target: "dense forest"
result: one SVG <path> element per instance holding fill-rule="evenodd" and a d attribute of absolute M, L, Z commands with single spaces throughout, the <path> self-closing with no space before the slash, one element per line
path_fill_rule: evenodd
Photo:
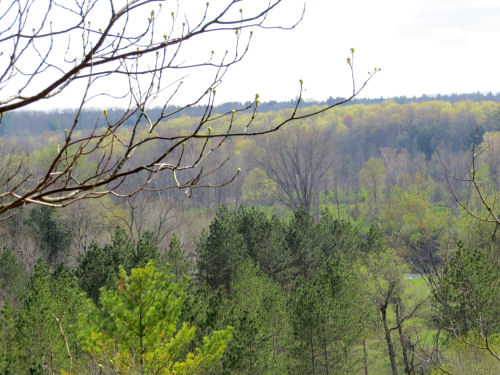
<path fill-rule="evenodd" d="M 496 95 L 464 97 L 448 97 L 355 102 L 291 124 L 266 136 L 230 138 L 207 161 L 219 167 L 199 180 L 199 189 L 144 190 L 128 198 L 105 197 L 80 201 L 68 207 L 22 206 L 0 222 L 0 374 L 155 374 L 159 373 L 250 374 L 500 374 L 500 235 L 498 217 L 500 178 L 500 104 Z M 70 111 L 54 112 L 8 112 L 0 128 L 0 169 L 6 171 L 21 159 L 33 175 L 46 170 L 64 136 L 64 125 L 75 115 Z M 242 113 L 232 126 L 236 129 L 268 129 L 291 114 L 290 103 L 263 103 L 260 113 Z M 190 133 L 201 116 L 194 107 L 189 116 L 176 116 L 155 127 L 155 135 Z M 105 126 L 108 115 L 96 110 L 83 113 L 80 134 Z M 100 162 L 98 153 L 79 158 L 73 168 L 83 176 Z M 206 144 L 200 141 L 182 148 L 186 158 L 195 158 Z M 137 162 L 161 146 L 151 143 L 133 154 Z M 308 103 L 299 112 L 316 111 L 329 103 Z M 158 176 L 158 185 L 170 185 L 171 174 Z M 216 130 L 228 125 L 215 119 L 210 125 Z M 222 113 L 232 110 L 232 102 L 217 108 Z M 12 131 L 18 122 L 24 122 L 23 132 Z M 133 177 L 125 183 L 139 186 Z M 119 135 L 128 136 L 126 126 Z M 107 147 L 121 147 L 117 141 Z"/>

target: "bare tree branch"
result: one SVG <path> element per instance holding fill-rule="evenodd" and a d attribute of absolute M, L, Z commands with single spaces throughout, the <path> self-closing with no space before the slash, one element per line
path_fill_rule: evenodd
<path fill-rule="evenodd" d="M 241 61 L 249 50 L 254 29 L 293 29 L 302 18 L 303 11 L 290 26 L 273 25 L 271 17 L 286 0 L 272 0 L 247 15 L 242 6 L 247 4 L 250 9 L 257 8 L 242 0 L 227 0 L 213 10 L 208 3 L 195 16 L 181 15 L 189 5 L 185 2 L 172 3 L 159 0 L 125 0 L 119 1 L 87 0 L 69 3 L 50 0 L 37 1 L 29 0 L 13 1 L 0 4 L 0 47 L 6 58 L 0 59 L 0 87 L 4 95 L 0 97 L 0 125 L 6 113 L 77 91 L 79 103 L 72 122 L 65 131 L 57 150 L 45 169 L 34 170 L 26 157 L 0 176 L 0 221 L 11 210 L 29 204 L 63 207 L 87 198 L 96 198 L 106 195 L 129 197 L 143 190 L 184 189 L 189 196 L 192 189 L 204 187 L 217 188 L 233 181 L 240 171 L 235 171 L 224 181 L 215 185 L 207 182 L 207 177 L 221 169 L 226 161 L 207 167 L 205 161 L 231 137 L 255 136 L 274 132 L 292 121 L 304 119 L 321 113 L 352 100 L 366 85 L 379 69 L 375 69 L 358 89 L 354 83 L 353 49 L 348 63 L 353 81 L 353 93 L 344 100 L 322 108 L 309 111 L 301 109 L 303 84 L 301 79 L 296 103 L 289 117 L 266 129 L 251 130 L 253 122 L 258 115 L 259 97 L 249 104 L 222 114 L 215 114 L 214 107 L 217 90 L 229 68 Z M 206 68 L 213 68 L 208 84 L 194 100 L 177 109 L 169 110 L 169 102 L 182 91 L 183 80 L 189 73 Z M 82 131 L 80 125 L 83 111 L 102 97 L 120 99 L 127 105 L 118 117 L 111 117 L 105 109 L 91 130 Z M 165 135 L 156 131 L 171 118 L 200 103 L 205 105 L 205 111 L 194 128 L 184 133 Z M 208 37 L 232 34 L 233 44 L 222 56 L 213 51 L 205 59 L 201 51 L 194 60 L 185 60 L 182 56 L 184 50 Z M 159 184 L 159 175 L 170 174 L 172 184 Z M 142 182 L 133 186 L 124 182 L 132 176 L 140 176 Z M 161 103 L 160 115 L 153 116 L 151 108 Z"/>

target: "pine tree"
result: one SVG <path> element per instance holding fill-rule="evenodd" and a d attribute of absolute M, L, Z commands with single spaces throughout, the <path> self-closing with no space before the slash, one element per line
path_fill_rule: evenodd
<path fill-rule="evenodd" d="M 220 359 L 231 336 L 230 329 L 213 332 L 210 338 L 204 338 L 202 347 L 183 355 L 187 347 L 194 337 L 196 329 L 184 323 L 178 328 L 178 321 L 186 295 L 178 284 L 173 282 L 174 275 L 156 270 L 151 262 L 143 268 L 135 268 L 128 274 L 121 266 L 116 287 L 102 290 L 100 301 L 102 308 L 100 313 L 95 306 L 89 306 L 90 314 L 82 315 L 79 326 L 83 349 L 91 354 L 98 366 L 106 371 L 124 374 L 201 374 L 209 366 Z"/>
<path fill-rule="evenodd" d="M 183 278 L 191 273 L 192 269 L 192 265 L 188 258 L 184 254 L 181 241 L 179 239 L 176 234 L 173 234 L 169 244 L 169 247 L 165 255 L 164 261 L 171 265 L 171 270 L 175 276 L 177 282 Z"/>

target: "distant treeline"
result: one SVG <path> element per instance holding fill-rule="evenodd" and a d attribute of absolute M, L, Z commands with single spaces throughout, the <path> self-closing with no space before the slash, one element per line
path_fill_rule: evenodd
<path fill-rule="evenodd" d="M 21 110 L 6 114 L 0 124 L 0 135 L 19 137 L 24 137 L 50 131 L 64 130 L 73 124 L 77 109 L 58 109 L 60 110 L 40 111 Z M 454 103 L 461 101 L 467 101 L 480 102 L 485 101 L 500 102 L 500 93 L 477 93 L 442 95 L 423 95 L 419 97 L 410 97 L 402 96 L 390 98 L 356 98 L 345 105 L 366 104 L 379 104 L 389 100 L 398 104 L 419 103 L 431 101 L 440 101 Z M 102 109 L 85 109 L 80 115 L 78 130 L 82 130 L 105 126 L 106 121 Z M 188 107 L 176 113 L 181 107 L 177 106 L 170 106 L 166 108 L 165 113 L 175 113 L 169 118 L 176 118 L 182 116 L 195 117 L 202 116 L 206 108 L 203 104 L 195 106 Z M 295 100 L 281 102 L 275 101 L 264 102 L 259 105 L 259 112 L 263 113 L 292 108 L 297 104 Z M 238 102 L 227 102 L 213 108 L 213 113 L 227 113 L 234 109 L 247 107 L 251 102 L 242 103 Z M 305 101 L 301 102 L 301 108 L 326 105 L 345 100 L 343 97 L 331 97 L 324 101 Z M 124 115 L 124 110 L 120 108 L 107 109 L 108 118 L 111 122 L 116 121 Z M 154 108 L 147 112 L 151 118 L 157 118 L 161 113 L 162 108 Z M 129 117 L 123 124 L 132 125 L 138 120 L 138 113 Z"/>

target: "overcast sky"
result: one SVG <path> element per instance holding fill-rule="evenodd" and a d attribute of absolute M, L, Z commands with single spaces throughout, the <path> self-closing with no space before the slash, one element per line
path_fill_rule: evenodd
<path fill-rule="evenodd" d="M 302 23 L 293 31 L 257 31 L 250 53 L 245 60 L 232 70 L 226 79 L 218 100 L 226 101 L 251 99 L 251 93 L 259 92 L 263 100 L 288 100 L 296 96 L 299 78 L 304 79 L 306 89 L 305 97 L 323 100 L 331 96 L 347 96 L 350 90 L 350 76 L 346 61 L 351 46 L 356 49 L 356 70 L 358 83 L 365 79 L 369 70 L 376 66 L 383 69 L 362 93 L 364 97 L 390 97 L 404 95 L 440 94 L 500 91 L 500 0 L 351 0 L 347 1 L 325 0 L 306 0 L 306 12 Z M 292 20 L 300 11 L 302 2 L 298 0 L 288 0 L 288 7 L 280 9 L 284 22 Z"/>
<path fill-rule="evenodd" d="M 350 53 L 350 48 L 355 48 L 355 75 L 357 84 L 361 85 L 375 66 L 382 69 L 359 96 L 370 98 L 480 92 L 500 92 L 500 0 L 283 0 L 282 4 L 268 17 L 272 25 L 291 25 L 299 19 L 305 2 L 305 14 L 301 23 L 292 31 L 256 29 L 248 54 L 243 61 L 232 67 L 218 90 L 218 102 L 253 100 L 255 94 L 259 92 L 262 101 L 295 99 L 298 93 L 299 79 L 303 79 L 306 99 L 325 100 L 330 97 L 347 96 L 352 92 L 351 76 L 346 60 Z M 232 50 L 235 36 L 231 32 L 229 45 L 227 35 L 214 33 L 192 43 L 181 53 L 184 60 L 193 63 L 209 57 L 212 49 L 216 51 L 215 57 L 223 55 L 225 50 Z M 174 104 L 185 104 L 207 89 L 207 72 L 196 70 L 175 97 Z M 49 102 L 41 101 L 30 107 L 45 109 L 79 105 L 77 89 L 71 88 Z M 186 0 L 181 2 L 188 19 L 198 19 L 204 12 L 206 0 Z M 242 7 L 262 7 L 268 0 L 247 0 L 240 3 Z M 111 106 L 106 98 L 99 96 L 89 105 L 100 107 Z M 226 0 L 211 0 L 215 8 L 228 4 Z M 106 87 L 97 86 L 97 91 L 106 92 L 113 89 L 108 82 Z M 97 21 L 106 23 L 108 19 L 97 11 Z M 243 8 L 245 15 L 253 14 L 252 9 Z M 176 6 L 176 2 L 167 1 L 165 7 Z M 168 76 L 173 82 L 177 79 L 173 71 Z M 120 90 L 120 81 L 114 80 L 112 84 Z M 144 22 L 150 13 L 149 8 L 145 8 Z M 128 91 L 128 80 L 125 85 L 123 90 Z"/>

